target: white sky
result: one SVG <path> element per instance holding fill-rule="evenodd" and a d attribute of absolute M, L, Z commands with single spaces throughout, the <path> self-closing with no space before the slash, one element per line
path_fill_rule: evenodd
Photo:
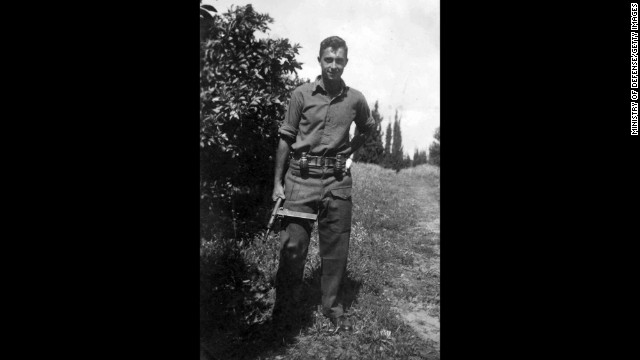
<path fill-rule="evenodd" d="M 324 38 L 334 35 L 342 37 L 349 47 L 349 62 L 344 71 L 343 78 L 348 85 L 359 90 L 364 94 L 372 110 L 375 100 L 379 102 L 379 110 L 383 118 L 383 132 L 393 119 L 395 110 L 399 110 L 404 151 L 412 157 L 415 149 L 426 150 L 432 141 L 435 128 L 440 125 L 440 5 L 439 0 L 317 0 L 313 1 L 295 0 L 203 0 L 203 4 L 211 4 L 221 13 L 227 12 L 231 5 L 245 5 L 250 3 L 256 12 L 269 14 L 274 20 L 267 34 L 257 35 L 261 37 L 286 38 L 302 46 L 296 59 L 303 63 L 302 70 L 298 70 L 299 76 L 313 80 L 321 72 L 317 59 L 320 43 Z"/>

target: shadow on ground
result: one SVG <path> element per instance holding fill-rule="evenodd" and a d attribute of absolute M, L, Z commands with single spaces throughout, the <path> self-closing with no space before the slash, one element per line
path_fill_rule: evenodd
<path fill-rule="evenodd" d="M 318 267 L 304 281 L 302 297 L 294 310 L 280 322 L 275 323 L 270 316 L 274 300 L 263 297 L 260 288 L 255 289 L 242 283 L 234 283 L 233 279 L 256 278 L 259 274 L 252 273 L 249 267 L 244 264 L 241 257 L 227 254 L 223 260 L 207 266 L 201 273 L 201 360 L 236 359 L 256 359 L 278 354 L 295 341 L 296 337 L 304 330 L 313 326 L 319 315 L 318 306 L 321 302 L 320 283 L 321 271 Z M 341 297 L 347 311 L 355 300 L 361 288 L 361 283 L 346 276 Z M 210 288 L 208 297 L 202 298 L 203 286 Z"/>

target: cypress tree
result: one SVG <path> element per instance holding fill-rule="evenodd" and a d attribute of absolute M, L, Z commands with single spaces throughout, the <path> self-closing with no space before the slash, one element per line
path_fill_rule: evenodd
<path fill-rule="evenodd" d="M 376 125 L 371 134 L 370 133 L 362 147 L 355 152 L 353 160 L 359 162 L 379 164 L 383 161 L 385 150 L 382 143 L 381 122 L 382 118 L 378 110 L 379 106 L 376 100 L 372 114 L 372 116 L 375 121 Z M 360 133 L 356 127 L 355 134 L 357 135 Z"/>
<path fill-rule="evenodd" d="M 391 162 L 392 166 L 397 172 L 403 167 L 404 163 L 403 149 L 402 142 L 402 137 L 400 127 L 400 120 L 401 120 L 398 116 L 398 111 L 396 110 L 394 123 L 393 134 L 393 141 L 391 155 Z"/>
<path fill-rule="evenodd" d="M 391 122 L 389 122 L 385 135 L 385 146 L 384 151 L 383 166 L 386 167 L 390 167 L 391 159 L 391 143 L 392 133 Z"/>

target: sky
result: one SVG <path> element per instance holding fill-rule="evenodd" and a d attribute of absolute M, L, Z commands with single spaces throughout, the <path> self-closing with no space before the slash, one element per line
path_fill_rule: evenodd
<path fill-rule="evenodd" d="M 320 67 L 317 60 L 320 42 L 326 37 L 337 35 L 345 40 L 349 49 L 348 54 L 349 61 L 342 76 L 346 84 L 362 92 L 373 111 L 374 102 L 379 101 L 379 110 L 383 118 L 382 127 L 385 132 L 397 109 L 401 122 L 402 143 L 405 153 L 413 157 L 415 149 L 426 150 L 433 141 L 434 129 L 440 125 L 440 5 L 439 0 L 221 0 L 203 0 L 203 4 L 211 4 L 221 13 L 227 12 L 230 7 L 251 4 L 256 12 L 269 14 L 274 20 L 266 34 L 256 33 L 257 37 L 286 38 L 302 46 L 296 59 L 303 64 L 297 75 L 313 80 L 320 74 Z"/>

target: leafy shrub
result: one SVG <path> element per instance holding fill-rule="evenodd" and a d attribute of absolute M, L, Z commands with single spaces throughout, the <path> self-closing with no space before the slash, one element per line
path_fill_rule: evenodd
<path fill-rule="evenodd" d="M 438 127 L 435 131 L 434 135 L 435 141 L 430 145 L 429 150 L 429 164 L 440 166 L 440 128 Z"/>
<path fill-rule="evenodd" d="M 201 43 L 200 104 L 200 154 L 201 236 L 208 240 L 215 236 L 228 236 L 232 228 L 234 238 L 238 236 L 239 220 L 256 216 L 255 205 L 265 201 L 270 193 L 274 162 L 273 158 L 278 140 L 277 131 L 286 111 L 286 107 L 292 90 L 304 82 L 297 77 L 296 69 L 302 68 L 295 58 L 300 45 L 291 45 L 287 39 L 255 39 L 255 31 L 265 32 L 273 21 L 268 15 L 255 12 L 251 5 L 232 8 L 222 15 L 214 15 L 205 28 L 205 37 Z"/>

